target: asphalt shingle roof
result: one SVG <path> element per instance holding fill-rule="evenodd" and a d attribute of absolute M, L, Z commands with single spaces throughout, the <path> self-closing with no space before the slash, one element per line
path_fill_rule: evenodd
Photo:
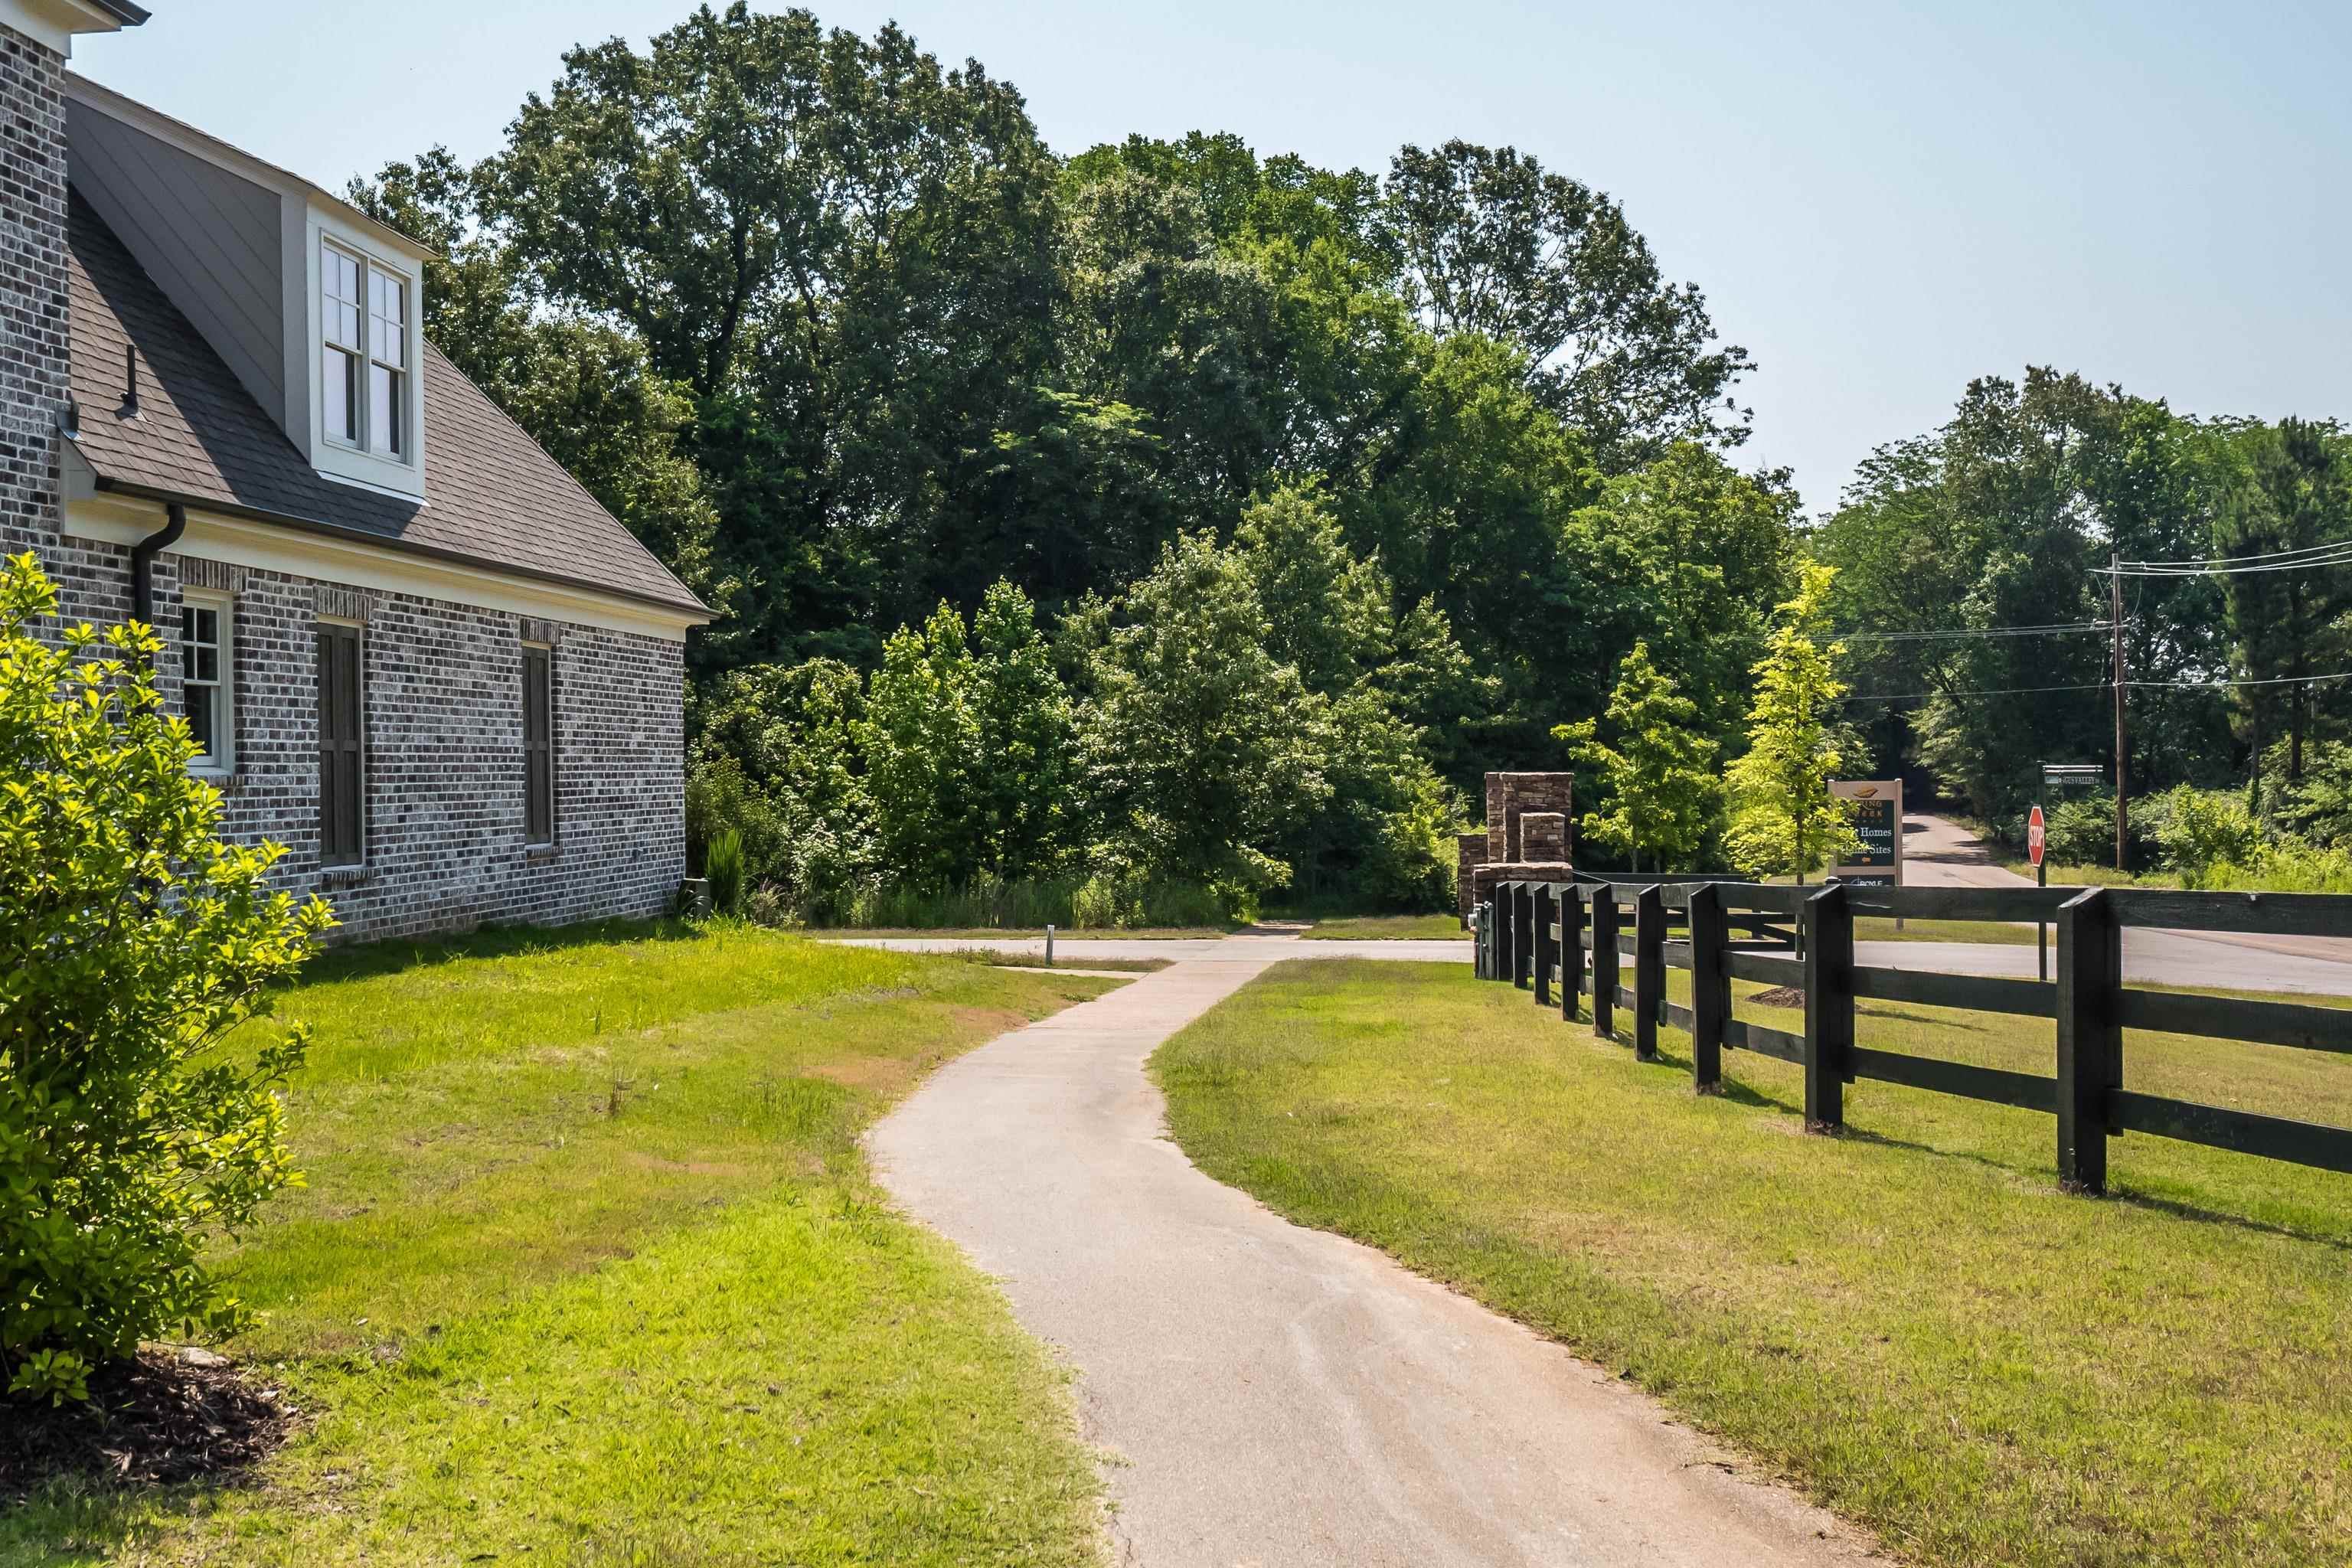
<path fill-rule="evenodd" d="M 81 410 L 79 448 L 105 482 L 373 538 L 394 549 L 422 552 L 691 611 L 704 609 L 696 597 L 560 466 L 428 342 L 422 364 L 428 505 L 372 492 L 320 477 L 85 200 L 76 195 L 69 210 L 71 367 L 74 395 Z M 141 418 L 119 419 L 127 344 L 139 350 Z"/>

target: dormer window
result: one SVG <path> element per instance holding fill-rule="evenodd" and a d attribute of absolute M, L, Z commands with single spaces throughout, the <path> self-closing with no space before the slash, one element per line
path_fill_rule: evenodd
<path fill-rule="evenodd" d="M 406 442 L 401 418 L 405 408 L 405 288 L 401 280 L 371 268 L 368 276 L 370 308 L 370 448 L 395 457 L 405 455 Z"/>
<path fill-rule="evenodd" d="M 410 444 L 407 424 L 407 284 L 403 279 L 331 244 L 322 248 L 321 368 L 326 438 L 331 442 L 394 458 L 405 458 Z"/>

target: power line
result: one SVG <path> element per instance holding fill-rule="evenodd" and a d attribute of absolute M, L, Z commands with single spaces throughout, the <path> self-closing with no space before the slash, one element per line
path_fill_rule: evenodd
<path fill-rule="evenodd" d="M 2263 552 L 2239 556 L 2164 561 L 2129 561 L 2116 563 L 2126 569 L 2154 569 L 2175 568 L 2203 570 L 2245 563 L 2287 561 L 2297 557 L 2337 552 L 2352 546 L 2352 542 L 2337 542 L 2274 552 Z"/>
<path fill-rule="evenodd" d="M 2352 563 L 2352 542 L 2313 548 L 2309 551 L 2291 556 L 2242 558 L 2248 563 L 2231 564 L 2218 563 L 2125 563 L 2107 568 L 2092 568 L 2093 574 L 2141 578 L 2156 577 L 2169 578 L 2232 575 L 2315 568 Z"/>
<path fill-rule="evenodd" d="M 1920 700 L 1937 696 L 1963 698 L 2074 691 L 2111 691 L 2114 681 L 1954 691 L 1852 694 L 1838 700 L 1842 702 Z M 2299 683 L 2315 683 L 2352 679 L 2352 670 L 2309 676 L 2200 681 L 2128 680 L 2123 683 L 2128 689 L 2210 690 Z"/>
<path fill-rule="evenodd" d="M 2101 621 L 2007 627 L 1958 628 L 1877 633 L 1837 634 L 1837 640 L 1851 643 L 1900 642 L 1952 639 L 2010 638 L 2105 632 L 2110 629 L 2109 622 Z"/>

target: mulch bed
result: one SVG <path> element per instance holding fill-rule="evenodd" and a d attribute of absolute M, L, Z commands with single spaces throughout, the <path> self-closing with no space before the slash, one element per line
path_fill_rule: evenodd
<path fill-rule="evenodd" d="M 57 1408 L 12 1403 L 0 1411 L 0 1500 L 19 1499 L 49 1479 L 68 1476 L 115 1485 L 169 1484 L 195 1480 L 234 1479 L 270 1453 L 289 1436 L 299 1411 L 280 1402 L 283 1391 L 256 1381 L 220 1358 L 200 1354 L 189 1359 L 157 1348 L 102 1369 L 89 1378 L 90 1405 Z"/>

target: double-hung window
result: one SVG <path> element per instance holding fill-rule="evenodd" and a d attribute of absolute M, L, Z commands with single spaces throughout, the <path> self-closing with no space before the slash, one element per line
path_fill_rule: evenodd
<path fill-rule="evenodd" d="M 232 766 L 233 731 L 232 683 L 233 668 L 231 642 L 233 617 L 229 600 L 189 594 L 184 596 L 181 619 L 182 709 L 191 734 L 199 750 L 191 765 L 201 770 L 226 772 Z"/>
<path fill-rule="evenodd" d="M 325 244 L 321 254 L 321 374 L 325 436 L 331 442 L 395 458 L 406 458 L 413 444 L 409 423 L 407 343 L 408 290 L 405 279 L 333 245 Z"/>

